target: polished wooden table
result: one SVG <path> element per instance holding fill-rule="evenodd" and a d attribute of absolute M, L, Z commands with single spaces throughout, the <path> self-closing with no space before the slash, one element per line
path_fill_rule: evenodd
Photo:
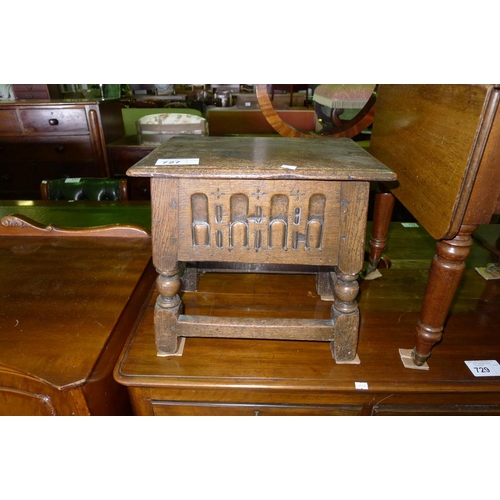
<path fill-rule="evenodd" d="M 20 212 L 27 208 L 30 215 L 39 215 L 45 224 L 26 225 L 26 219 L 4 216 L 0 230 L 0 415 L 126 415 L 132 413 L 126 391 L 111 376 L 118 356 L 142 307 L 156 275 L 151 263 L 151 239 L 141 230 L 127 232 L 132 226 L 124 224 L 127 210 L 115 204 L 107 207 L 107 217 L 103 217 L 104 206 L 92 217 L 92 207 L 86 202 L 75 203 L 61 202 L 28 205 L 21 202 L 3 202 L 0 211 Z M 111 225 L 112 231 L 127 229 L 119 236 L 98 236 L 98 230 L 85 233 L 74 228 L 98 221 L 98 225 Z M 48 220 L 57 222 L 59 226 L 74 226 L 69 232 L 53 226 L 43 229 Z M 140 211 L 128 220 L 136 223 L 141 220 Z M 148 214 L 142 220 L 147 224 Z"/>
<path fill-rule="evenodd" d="M 355 361 L 358 341 L 359 313 L 356 299 L 358 292 L 358 275 L 362 268 L 370 182 L 395 180 L 395 174 L 349 139 L 258 138 L 254 137 L 182 137 L 178 136 L 164 143 L 128 171 L 131 177 L 151 177 L 153 253 L 153 262 L 159 274 L 157 284 L 159 292 L 154 318 L 157 347 L 160 356 L 181 353 L 185 337 L 218 337 L 304 340 L 329 342 L 336 362 Z M 181 263 L 208 262 L 251 265 L 320 266 L 322 277 L 331 278 L 334 300 L 330 319 L 322 319 L 219 317 L 184 315 L 178 293 L 181 287 Z"/>
<path fill-rule="evenodd" d="M 378 92 L 377 105 L 369 152 L 397 173 L 399 181 L 385 186 L 388 190 L 377 195 L 374 217 L 374 232 L 371 239 L 371 267 L 377 267 L 384 249 L 387 227 L 396 197 L 437 241 L 435 256 L 429 260 L 431 270 L 419 318 L 415 325 L 414 363 L 421 365 L 426 362 L 434 345 L 441 340 L 447 317 L 460 285 L 472 242 L 472 235 L 479 225 L 489 223 L 493 215 L 500 213 L 500 170 L 499 166 L 500 148 L 500 85 L 380 85 Z"/>
<path fill-rule="evenodd" d="M 462 282 L 447 325 L 448 333 L 432 357 L 429 369 L 406 369 L 398 352 L 411 342 L 428 274 L 428 263 L 434 252 L 435 242 L 423 229 L 392 223 L 389 228 L 387 250 L 392 262 L 391 269 L 381 269 L 382 278 L 370 281 L 362 280 L 359 303 L 361 317 L 358 365 L 332 363 L 329 345 L 322 342 L 304 342 L 284 340 L 187 338 L 182 356 L 157 357 L 153 325 L 154 308 L 157 292 L 153 290 L 149 304 L 115 367 L 115 378 L 129 390 L 135 414 L 140 415 L 482 415 L 500 415 L 500 376 L 476 377 L 464 361 L 500 360 L 500 337 L 497 332 L 500 321 L 500 280 L 486 281 L 473 268 L 499 259 L 474 240 Z M 237 315 L 244 313 L 263 318 L 276 316 L 303 318 L 312 315 L 321 319 L 329 318 L 331 304 L 316 295 L 314 276 L 206 273 L 201 276 L 198 291 L 182 293 L 186 314 Z M 248 303 L 255 305 L 248 311 Z"/>

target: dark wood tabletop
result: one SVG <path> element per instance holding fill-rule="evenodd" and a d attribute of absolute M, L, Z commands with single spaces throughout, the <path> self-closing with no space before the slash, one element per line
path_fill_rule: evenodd
<path fill-rule="evenodd" d="M 470 360 L 500 360 L 500 341 L 498 337 L 500 281 L 486 281 L 475 271 L 475 267 L 499 259 L 476 241 L 473 246 L 463 282 L 448 321 L 448 334 L 429 362 L 429 369 L 407 369 L 402 362 L 399 350 L 412 345 L 415 323 L 425 288 L 429 258 L 433 255 L 435 242 L 421 227 L 406 227 L 392 222 L 388 243 L 388 253 L 392 262 L 391 269 L 381 269 L 382 278 L 361 283 L 359 304 L 361 321 L 358 353 L 361 364 L 335 364 L 328 345 L 321 342 L 204 338 L 187 338 L 182 356 L 160 357 L 156 355 L 153 326 L 154 291 L 143 317 L 115 369 L 115 379 L 128 387 L 137 414 L 256 415 L 419 414 L 488 414 L 500 412 L 500 376 L 476 377 L 464 362 Z M 203 314 L 237 316 L 243 314 L 262 317 L 328 318 L 332 303 L 317 297 L 313 276 L 206 273 L 201 278 L 197 292 L 183 292 L 186 314 Z"/>
<path fill-rule="evenodd" d="M 0 242 L 0 415 L 122 415 L 130 412 L 130 404 L 126 392 L 112 379 L 112 371 L 119 353 L 142 307 L 156 275 L 151 263 L 151 240 L 145 232 L 137 237 L 119 237 L 65 236 L 6 236 L 10 227 L 5 227 Z M 135 212 L 128 207 L 98 205 L 94 215 L 88 205 L 68 204 L 45 205 L 34 201 L 32 205 L 4 202 L 1 207 L 10 213 L 23 211 L 45 222 L 56 222 L 63 227 L 81 227 L 93 223 L 101 225 L 114 224 L 117 220 L 147 223 L 147 217 L 141 217 L 141 209 Z"/>
<path fill-rule="evenodd" d="M 178 136 L 165 142 L 127 171 L 131 177 L 190 177 L 216 178 L 303 179 L 337 181 L 364 180 L 369 181 L 394 181 L 396 177 L 394 172 L 370 155 L 365 150 L 350 139 L 338 138 L 327 141 L 316 139 L 273 137 L 184 137 Z M 200 163 L 188 164 L 173 162 L 157 166 L 158 160 L 177 160 L 179 159 L 198 159 Z"/>

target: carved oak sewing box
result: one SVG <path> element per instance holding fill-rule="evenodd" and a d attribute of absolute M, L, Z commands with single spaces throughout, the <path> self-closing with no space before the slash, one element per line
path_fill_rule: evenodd
<path fill-rule="evenodd" d="M 363 265 L 367 213 L 370 181 L 395 181 L 395 174 L 349 138 L 222 137 L 178 137 L 168 140 L 127 171 L 130 177 L 151 177 L 153 263 L 158 273 L 157 283 L 158 297 L 155 308 L 154 321 L 157 355 L 181 355 L 185 337 L 211 337 L 329 341 L 335 362 L 356 362 L 359 322 L 357 298 L 359 287 L 357 280 Z M 180 296 L 182 274 L 187 264 L 204 263 L 258 273 L 265 268 L 288 272 L 298 266 L 304 266 L 317 274 L 319 289 L 330 280 L 333 303 L 330 320 L 279 318 L 252 318 L 184 315 Z"/>

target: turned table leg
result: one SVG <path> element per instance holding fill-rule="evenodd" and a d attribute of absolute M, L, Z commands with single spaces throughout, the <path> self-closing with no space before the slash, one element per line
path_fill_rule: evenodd
<path fill-rule="evenodd" d="M 465 260 L 469 256 L 472 243 L 472 233 L 477 229 L 478 225 L 463 225 L 455 238 L 438 242 L 436 248 L 437 253 L 434 257 L 431 265 L 422 308 L 416 328 L 416 345 L 413 352 L 414 363 L 419 366 L 427 360 L 434 345 L 441 340 L 444 324 L 465 269 Z"/>
<path fill-rule="evenodd" d="M 380 262 L 382 253 L 386 245 L 388 231 L 395 203 L 395 197 L 391 192 L 387 192 L 379 192 L 375 195 L 374 212 L 371 237 L 370 242 L 370 249 L 369 264 L 366 273 L 368 275 L 377 268 Z"/>
<path fill-rule="evenodd" d="M 158 276 L 157 281 L 157 289 L 159 293 L 155 306 L 154 317 L 154 326 L 156 334 L 156 344 L 158 354 L 173 354 L 177 352 L 179 348 L 179 338 L 177 334 L 177 326 L 179 314 L 181 313 L 182 303 L 178 294 L 181 286 L 181 281 L 178 273 L 174 270 L 169 274 L 163 273 Z"/>
<path fill-rule="evenodd" d="M 352 361 L 356 357 L 357 349 L 359 326 L 359 311 L 358 304 L 356 299 L 359 291 L 359 284 L 357 280 L 358 275 L 352 275 L 342 274 L 337 270 L 332 275 L 334 286 L 334 303 L 332 307 L 332 314 L 334 326 L 334 339 L 331 345 L 335 361 L 340 362 Z"/>

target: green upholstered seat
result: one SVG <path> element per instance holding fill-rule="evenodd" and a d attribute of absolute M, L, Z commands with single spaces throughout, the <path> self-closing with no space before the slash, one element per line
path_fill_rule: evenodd
<path fill-rule="evenodd" d="M 112 201 L 124 201 L 128 199 L 127 186 L 127 179 L 109 178 L 62 178 L 54 180 L 43 180 L 41 184 L 41 191 L 42 199 L 51 200 L 78 200 L 101 201 L 107 200 Z"/>

